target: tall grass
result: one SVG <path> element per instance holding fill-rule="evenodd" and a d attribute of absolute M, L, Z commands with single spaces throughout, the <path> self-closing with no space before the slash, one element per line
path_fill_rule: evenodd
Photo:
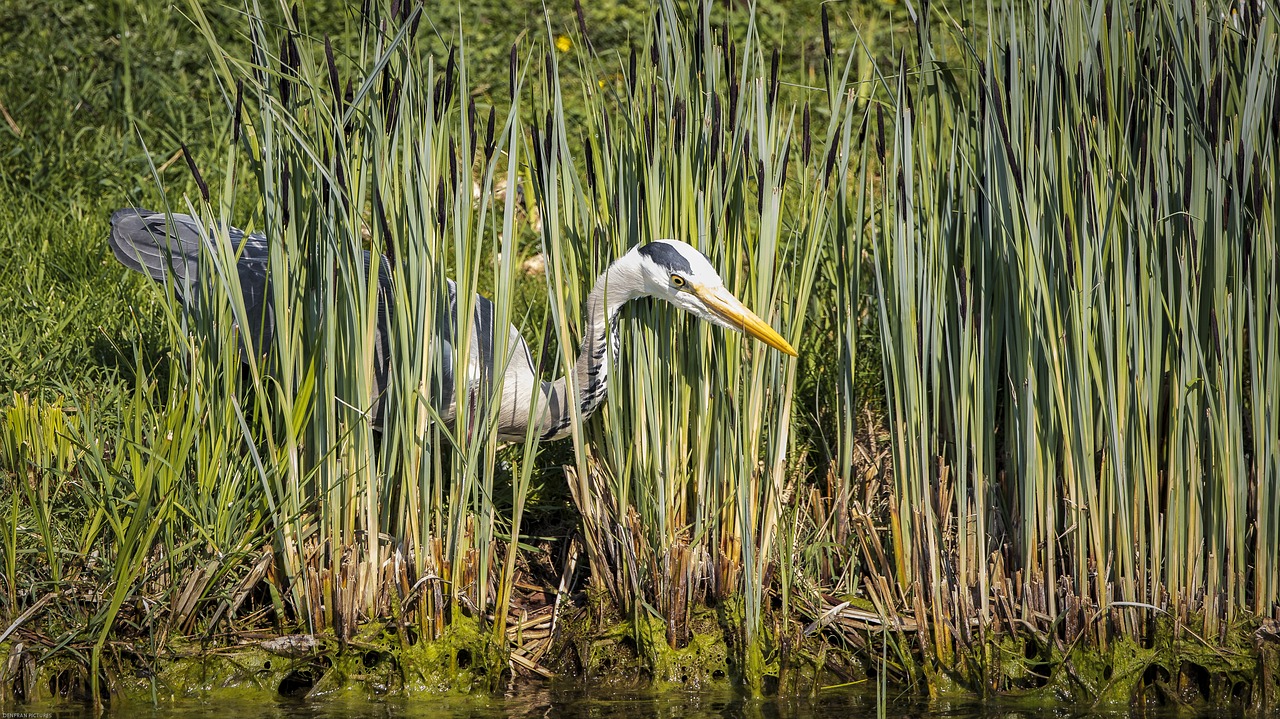
<path fill-rule="evenodd" d="M 513 313 L 516 223 L 514 192 L 497 208 L 491 198 L 499 172 L 514 178 L 521 159 L 519 117 L 515 109 L 492 113 L 487 136 L 479 136 L 467 78 L 466 46 L 460 43 L 442 67 L 414 45 L 421 10 L 370 7 L 358 47 L 345 59 L 327 42 L 308 41 L 295 14 L 275 33 L 255 5 L 250 18 L 255 53 L 250 63 L 228 63 L 223 80 L 244 116 L 234 118 L 242 143 L 227 154 L 224 190 L 217 205 L 205 204 L 200 212 L 225 227 L 236 212 L 234 182 L 243 162 L 257 180 L 261 226 L 270 239 L 270 302 L 276 322 L 271 346 L 253 347 L 252 406 L 235 408 L 247 445 L 261 449 L 254 462 L 269 505 L 291 607 L 310 632 L 332 629 L 345 642 L 362 620 L 417 605 L 412 615 L 426 636 L 440 636 L 456 612 L 504 617 L 510 574 L 521 511 L 501 517 L 495 507 L 497 407 L 460 390 L 454 433 L 435 419 L 441 363 L 466 356 L 479 338 L 471 321 L 453 323 L 448 274 L 456 284 L 456 316 L 471 317 L 483 274 L 492 277 L 497 346 L 504 346 Z M 251 318 L 240 303 L 233 245 L 225 240 L 212 243 L 214 303 L 226 302 L 224 326 L 238 326 L 237 344 L 252 345 Z M 514 481 L 527 487 L 537 444 L 529 442 Z M 388 318 L 386 347 L 377 345 L 379 300 Z M 226 352 L 219 372 L 237 372 L 235 353 Z M 219 34 L 196 14 L 215 52 Z M 452 358 L 430 338 L 452 336 Z M 372 421 L 380 405 L 381 431 Z M 500 393 L 502 367 L 493 379 Z"/>
<path fill-rule="evenodd" d="M 833 65 L 830 47 L 825 59 L 828 89 L 804 94 L 823 104 L 813 107 L 780 90 L 776 55 L 760 45 L 754 21 L 743 38 L 712 22 L 709 6 L 684 19 L 672 3 L 659 3 L 650 32 L 619 68 L 610 70 L 620 59 L 596 57 L 584 42 L 576 54 L 588 118 L 584 128 L 566 123 L 559 57 L 548 56 L 543 87 L 547 121 L 532 137 L 545 148 L 536 165 L 552 304 L 562 345 L 569 345 L 583 290 L 610 259 L 651 238 L 675 238 L 694 244 L 720 269 L 727 287 L 794 342 L 805 337 L 820 263 L 839 247 L 843 263 L 859 262 L 843 245 L 852 217 L 851 134 L 864 119 L 847 66 Z M 692 614 L 702 605 L 729 603 L 744 652 L 744 679 L 758 687 L 771 647 L 766 625 L 772 599 L 779 598 L 782 617 L 791 616 L 795 592 L 812 604 L 817 572 L 798 588 L 794 562 L 804 549 L 800 540 L 812 517 L 797 506 L 805 468 L 796 461 L 797 362 L 733 334 L 685 319 L 669 307 L 653 303 L 625 312 L 617 327 L 621 350 L 602 420 L 574 430 L 577 464 L 569 479 L 581 514 L 594 577 L 631 617 L 643 640 L 680 648 L 690 642 Z M 852 475 L 840 474 L 833 494 L 847 495 Z"/>
<path fill-rule="evenodd" d="M 1101 2 L 988 10 L 991 32 L 985 37 L 965 35 L 937 15 L 919 27 L 921 66 L 893 83 L 894 110 L 882 191 L 886 208 L 875 249 L 885 374 L 894 440 L 894 493 L 902 519 L 894 538 L 918 612 L 930 623 L 929 653 L 951 664 L 993 630 L 1051 626 L 1104 644 L 1117 634 L 1150 639 L 1163 615 L 1211 642 L 1244 613 L 1271 615 L 1277 608 L 1276 563 L 1276 276 L 1277 25 L 1276 9 L 1260 5 L 1170 2 L 1134 8 Z M 965 57 L 945 64 L 930 49 L 943 33 L 957 38 Z"/>
<path fill-rule="evenodd" d="M 578 44 L 589 124 L 578 137 L 567 125 L 555 55 L 538 64 L 547 120 L 525 138 L 519 101 L 504 114 L 494 108 L 482 139 L 467 81 L 465 43 L 441 67 L 413 48 L 418 16 L 370 10 L 358 54 L 349 58 L 354 76 L 349 100 L 338 93 L 345 64 L 302 40 L 297 18 L 287 16 L 276 55 L 256 6 L 251 21 L 256 53 L 249 64 L 228 63 L 223 80 L 242 143 L 227 155 L 220 198 L 195 208 L 222 228 L 236 215 L 236 178 L 245 159 L 259 183 L 263 229 L 269 238 L 274 345 L 259 348 L 239 296 L 232 244 L 219 237 L 210 242 L 208 336 L 223 349 L 211 372 L 231 377 L 241 345 L 257 360 L 248 374 L 252 405 L 231 404 L 263 490 L 287 599 L 285 610 L 312 632 L 330 629 L 348 639 L 360 621 L 419 604 L 415 620 L 427 636 L 438 636 L 461 614 L 492 620 L 496 638 L 503 639 L 522 511 L 539 443 L 530 435 L 514 471 L 510 514 L 495 507 L 496 429 L 492 408 L 463 391 L 452 433 L 432 415 L 442 358 L 434 339 L 451 323 L 446 274 L 457 282 L 457 317 L 469 317 L 481 289 L 496 302 L 494 346 L 506 346 L 516 262 L 516 192 L 496 209 L 490 199 L 499 175 L 513 188 L 529 164 L 540 209 L 552 322 L 564 371 L 572 366 L 577 313 L 587 290 L 607 263 L 641 241 L 666 236 L 691 241 L 722 268 L 727 285 L 792 338 L 802 337 L 821 257 L 849 223 L 851 135 L 858 121 L 848 67 L 833 66 L 829 47 L 826 118 L 780 100 L 776 53 L 768 69 L 752 25 L 740 50 L 704 7 L 695 23 L 660 5 L 647 41 L 649 61 L 611 78 L 585 41 Z M 758 687 L 777 650 L 767 644 L 771 596 L 780 590 L 783 617 L 790 613 L 801 527 L 820 533 L 793 505 L 803 468 L 791 462 L 797 366 L 781 356 L 706 327 L 692 328 L 667 308 L 641 307 L 620 322 L 622 353 L 603 420 L 573 424 L 576 464 L 569 481 L 583 518 L 592 574 L 629 618 L 645 655 L 653 662 L 661 639 L 675 649 L 689 643 L 692 612 L 712 600 L 734 604 L 728 628 L 739 632 L 746 682 Z M 384 350 L 392 360 L 385 388 L 381 437 L 372 428 L 368 401 L 379 381 L 373 368 Z M 389 304 L 392 341 L 386 349 L 374 346 L 377 295 Z M 452 327 L 453 358 L 467 357 L 476 337 L 469 321 Z M 511 97 L 523 98 L 525 70 L 512 48 Z M 806 607 L 817 606 L 816 573 L 802 586 Z M 362 272 L 364 249 L 391 262 Z M 848 496 L 850 476 L 836 478 L 834 494 Z M 213 48 L 217 32 L 194 12 Z M 846 573 L 835 591 L 853 591 Z"/>
<path fill-rule="evenodd" d="M 67 581 L 61 556 L 69 545 L 83 558 L 101 553 L 106 572 L 74 578 L 107 587 L 101 612 L 93 618 L 87 694 L 100 696 L 105 642 L 126 620 L 153 625 L 153 599 L 164 616 L 160 636 L 202 630 L 212 633 L 266 583 L 272 621 L 279 630 L 332 635 L 344 646 L 369 619 L 389 618 L 402 644 L 442 635 L 461 618 L 494 631 L 488 643 L 506 645 L 505 622 L 524 502 L 539 444 L 533 436 L 511 472 L 515 506 L 499 510 L 495 407 L 461 394 L 455 434 L 434 418 L 440 349 L 424 339 L 449 334 L 460 357 L 477 339 L 471 322 L 451 324 L 448 276 L 456 282 L 459 314 L 470 318 L 477 290 L 494 297 L 501 347 L 514 313 L 516 194 L 494 207 L 495 180 L 517 176 L 522 162 L 518 108 L 494 112 L 481 136 L 466 74 L 465 44 L 442 64 L 413 45 L 421 11 L 369 7 L 358 46 L 344 52 L 306 33 L 291 8 L 246 8 L 252 57 L 236 57 L 220 45 L 221 34 L 196 2 L 188 10 L 209 45 L 224 95 L 232 138 L 219 168 L 191 166 L 201 193 L 167 207 L 197 216 L 211 227 L 201 252 L 199 302 L 184 309 L 166 286 L 173 376 L 166 389 L 141 376 L 133 398 L 119 398 L 123 423 L 116 438 L 97 415 L 62 432 L 59 408 L 18 401 L 6 420 L 6 467 L 31 467 L 34 485 L 14 477 L 27 494 L 11 494 L 14 525 L 5 542 L 9 605 L 29 566 L 18 566 L 19 516 L 36 518 L 51 586 Z M 236 248 L 226 228 L 245 222 L 270 237 L 268 299 L 274 327 L 266 334 L 244 303 Z M 86 528 L 74 544 L 57 536 L 46 515 L 70 486 L 80 490 Z M 379 294 L 390 318 L 387 346 L 375 344 Z M 382 432 L 373 427 L 374 403 L 382 405 Z M 374 370 L 390 356 L 392 372 L 384 378 Z M 366 269 L 366 253 L 390 258 Z"/>

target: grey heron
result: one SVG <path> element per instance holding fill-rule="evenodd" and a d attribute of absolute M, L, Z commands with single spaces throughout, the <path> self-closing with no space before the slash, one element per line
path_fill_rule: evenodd
<path fill-rule="evenodd" d="M 793 357 L 797 354 L 793 346 L 729 292 L 711 262 L 690 244 L 675 240 L 658 240 L 637 246 L 613 262 L 597 280 L 586 301 L 582 344 L 573 370 L 581 414 L 585 419 L 601 405 L 608 387 L 606 352 L 617 353 L 617 336 L 609 330 L 623 305 L 636 298 L 656 296 L 708 322 L 745 333 Z M 548 440 L 567 435 L 572 419 L 567 376 L 550 382 L 539 379 L 527 344 L 515 327 L 510 328 L 507 352 L 500 356 L 494 352 L 494 307 L 489 300 L 477 296 L 472 317 L 474 332 L 463 375 L 466 392 L 479 393 L 483 377 L 493 377 L 496 369 L 504 366 L 497 420 L 500 439 L 523 441 L 531 418 L 536 422 L 535 433 Z M 164 284 L 168 274 L 180 299 L 187 304 L 195 303 L 202 233 L 200 222 L 191 216 L 128 208 L 115 212 L 111 218 L 110 245 L 119 262 Z M 227 233 L 238 255 L 237 272 L 247 315 L 261 324 L 249 330 L 253 347 L 268 347 L 274 324 L 268 299 L 268 247 L 265 235 L 230 228 Z M 387 310 L 391 278 L 390 261 L 380 258 L 379 320 L 375 338 L 375 389 L 371 412 L 376 426 L 380 423 L 379 396 L 386 384 L 389 336 Z M 456 378 L 460 372 L 453 350 L 453 331 L 445 321 L 437 324 L 436 349 L 444 354 L 434 409 L 445 422 L 452 425 L 456 410 Z M 448 289 L 452 320 L 456 324 L 456 285 L 450 280 Z M 365 251 L 366 272 L 371 256 Z"/>

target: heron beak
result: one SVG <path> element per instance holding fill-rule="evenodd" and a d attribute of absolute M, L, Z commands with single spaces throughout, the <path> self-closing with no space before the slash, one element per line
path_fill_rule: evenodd
<path fill-rule="evenodd" d="M 713 288 L 702 286 L 693 286 L 692 291 L 707 307 L 730 325 L 780 351 L 794 357 L 798 356 L 797 351 L 780 335 L 759 317 L 745 306 L 723 287 Z"/>

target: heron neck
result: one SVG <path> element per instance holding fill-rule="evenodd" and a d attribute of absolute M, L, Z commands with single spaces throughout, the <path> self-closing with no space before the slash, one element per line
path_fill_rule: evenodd
<path fill-rule="evenodd" d="M 617 335 L 613 323 L 622 306 L 631 300 L 644 295 L 644 285 L 637 255 L 632 251 L 612 263 L 597 280 L 585 304 L 582 341 L 572 375 L 574 393 L 570 391 L 570 376 L 561 377 L 550 384 L 549 402 L 543 425 L 543 439 L 554 439 L 567 434 L 573 418 L 571 397 L 576 397 L 581 416 L 584 420 L 597 410 L 607 394 L 609 368 L 617 354 Z"/>

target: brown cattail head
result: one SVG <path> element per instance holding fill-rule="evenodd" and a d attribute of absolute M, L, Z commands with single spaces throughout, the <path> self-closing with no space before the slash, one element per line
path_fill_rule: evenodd
<path fill-rule="evenodd" d="M 982 61 L 978 61 L 978 70 L 977 74 L 978 82 L 978 121 L 985 124 L 986 118 L 988 95 L 988 88 L 986 68 Z"/>
<path fill-rule="evenodd" d="M 785 189 L 792 146 L 788 143 L 785 147 L 783 153 L 782 161 L 780 165 L 779 184 L 779 189 Z"/>
<path fill-rule="evenodd" d="M 877 104 L 877 124 L 876 153 L 882 165 L 885 161 L 886 157 L 886 141 L 884 120 L 883 107 L 882 105 Z"/>
<path fill-rule="evenodd" d="M 407 46 L 412 46 L 419 28 L 422 18 L 423 13 L 421 12 L 422 6 L 420 3 L 415 9 L 407 37 Z"/>
<path fill-rule="evenodd" d="M 331 185 L 326 174 L 320 173 L 321 191 L 321 202 L 322 206 L 327 206 L 329 202 L 331 194 Z M 328 145 L 322 145 L 322 161 L 325 167 L 331 166 L 331 154 Z"/>
<path fill-rule="evenodd" d="M 344 173 L 344 164 L 339 158 L 334 164 L 335 174 L 339 191 L 339 197 L 345 205 L 346 198 L 348 194 L 347 184 Z"/>
<path fill-rule="evenodd" d="M 1183 210 L 1187 212 L 1191 211 L 1191 204 L 1193 177 L 1193 162 L 1192 145 L 1188 142 L 1186 157 L 1183 168 L 1183 181 L 1182 190 Z"/>
<path fill-rule="evenodd" d="M 828 11 L 825 2 L 821 7 L 821 22 L 824 52 L 824 56 L 828 65 L 831 63 L 833 56 L 833 48 L 830 33 Z"/>
<path fill-rule="evenodd" d="M 1206 135 L 1210 144 L 1215 150 L 1219 150 L 1219 142 L 1221 134 L 1221 126 L 1223 121 L 1221 104 L 1222 88 L 1222 72 L 1216 72 L 1212 83 L 1207 108 L 1208 112 L 1204 119 Z"/>
<path fill-rule="evenodd" d="M 450 101 L 453 95 L 455 87 L 455 79 L 457 67 L 456 62 L 456 47 L 451 45 L 446 65 L 443 104 L 447 105 Z"/>
<path fill-rule="evenodd" d="M 554 140 L 556 127 L 553 112 L 548 109 L 544 128 L 545 132 L 544 141 L 543 156 L 545 160 L 550 161 L 552 149 L 554 146 Z"/>
<path fill-rule="evenodd" d="M 487 122 L 485 142 L 485 153 L 486 161 L 492 159 L 496 147 L 494 134 L 495 132 L 496 108 L 492 107 Z"/>
<path fill-rule="evenodd" d="M 398 106 L 400 94 L 403 83 L 403 79 L 396 79 L 391 89 L 386 108 L 386 112 L 385 121 L 388 134 L 390 134 L 394 131 L 398 115 Z"/>
<path fill-rule="evenodd" d="M 660 45 L 663 35 L 662 15 L 661 10 L 657 10 L 654 16 L 654 33 L 653 42 L 650 48 L 651 62 L 656 69 L 660 64 Z"/>
<path fill-rule="evenodd" d="M 823 176 L 824 182 L 828 182 L 835 166 L 837 157 L 839 144 L 838 140 L 834 139 L 829 148 L 824 167 Z"/>
<path fill-rule="evenodd" d="M 542 152 L 542 142 L 540 138 L 536 118 L 530 121 L 530 140 L 534 155 L 534 163 L 535 177 L 542 185 L 546 185 L 544 175 L 545 165 Z"/>
<path fill-rule="evenodd" d="M 474 97 L 468 98 L 468 108 L 467 112 L 468 124 L 468 128 L 467 137 L 471 146 L 474 148 L 476 141 L 476 135 L 477 113 Z"/>
<path fill-rule="evenodd" d="M 385 102 L 390 96 L 391 92 L 391 68 L 385 65 L 380 77 L 381 83 L 380 89 L 382 98 Z M 439 83 L 437 82 L 433 97 L 438 96 Z"/>
<path fill-rule="evenodd" d="M 1280 87 L 1273 86 L 1272 91 L 1272 110 L 1270 116 L 1270 128 L 1274 139 L 1280 138 Z"/>
<path fill-rule="evenodd" d="M 770 114 L 775 106 L 779 85 L 779 51 L 775 48 L 772 53 L 770 65 L 770 81 L 768 101 L 768 107 Z"/>
<path fill-rule="evenodd" d="M 182 154 L 198 187 L 203 201 L 207 203 L 210 201 L 210 195 L 208 187 L 192 156 L 184 142 L 180 145 Z"/>
<path fill-rule="evenodd" d="M 450 136 L 449 143 L 449 150 L 448 150 L 450 170 L 450 187 L 458 188 L 458 157 L 455 139 Z"/>
<path fill-rule="evenodd" d="M 236 82 L 236 96 L 233 113 L 233 143 L 238 142 L 240 135 L 243 100 L 243 80 L 239 78 Z"/>
<path fill-rule="evenodd" d="M 280 57 L 280 70 L 278 84 L 278 93 L 282 105 L 289 106 L 291 97 L 291 89 L 290 78 L 293 74 L 291 48 L 292 50 L 291 33 L 287 33 L 281 40 Z"/>
<path fill-rule="evenodd" d="M 288 167 L 286 166 L 281 169 L 281 189 L 280 196 L 282 215 L 282 223 L 287 227 L 290 222 L 289 196 L 290 194 L 290 173 Z"/>
<path fill-rule="evenodd" d="M 442 232 L 446 223 L 447 215 L 445 201 L 445 186 L 442 177 L 438 182 L 437 186 L 436 201 L 436 223 Z"/>
<path fill-rule="evenodd" d="M 517 47 L 514 42 L 510 48 L 509 57 L 509 89 L 511 97 L 514 103 L 517 90 L 517 68 L 518 62 Z"/>
<path fill-rule="evenodd" d="M 718 159 L 718 154 L 721 130 L 721 106 L 718 93 L 713 93 L 711 99 L 711 121 L 710 132 L 709 161 L 715 163 Z"/>
<path fill-rule="evenodd" d="M 596 191 L 596 187 L 597 181 L 594 154 L 590 140 L 583 143 L 587 173 L 587 179 L 589 187 L 594 197 Z"/>
<path fill-rule="evenodd" d="M 580 0 L 574 0 L 574 6 L 580 32 L 585 43 L 589 51 L 594 52 L 594 49 L 591 43 L 583 9 Z"/>
<path fill-rule="evenodd" d="M 802 152 L 801 154 L 802 164 L 807 167 L 810 160 L 811 150 L 811 126 L 810 107 L 807 101 L 803 110 L 802 121 Z"/>

